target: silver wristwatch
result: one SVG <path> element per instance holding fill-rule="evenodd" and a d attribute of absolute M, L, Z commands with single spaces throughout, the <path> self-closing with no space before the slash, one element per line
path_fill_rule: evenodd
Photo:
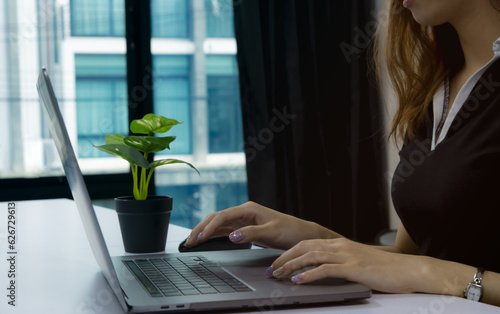
<path fill-rule="evenodd" d="M 469 283 L 467 287 L 464 291 L 464 297 L 469 300 L 476 301 L 476 302 L 480 300 L 482 296 L 482 288 L 481 283 L 483 275 L 483 269 L 479 268 L 478 268 L 474 277 L 473 281 Z"/>

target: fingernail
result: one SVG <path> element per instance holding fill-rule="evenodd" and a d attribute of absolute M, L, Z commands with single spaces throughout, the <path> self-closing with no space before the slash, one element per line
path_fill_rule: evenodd
<path fill-rule="evenodd" d="M 197 237 L 196 242 L 197 243 L 201 238 L 203 234 L 203 232 L 200 232 Z"/>
<path fill-rule="evenodd" d="M 233 242 L 238 242 L 242 240 L 243 238 L 243 236 L 241 232 L 239 231 L 235 231 L 233 232 L 229 235 L 229 239 Z"/>
<path fill-rule="evenodd" d="M 293 276 L 291 279 L 292 282 L 295 283 L 296 283 L 302 280 L 303 277 L 302 274 L 298 274 L 300 275 Z"/>
<path fill-rule="evenodd" d="M 279 268 L 272 273 L 274 277 L 277 277 L 281 275 L 283 271 L 283 267 L 281 267 Z"/>
<path fill-rule="evenodd" d="M 185 241 L 185 244 L 186 246 L 190 244 L 189 243 L 191 238 L 191 236 L 188 236 Z"/>
<path fill-rule="evenodd" d="M 265 276 L 268 277 L 272 277 L 273 273 L 273 267 L 271 266 L 267 268 L 265 272 Z"/>

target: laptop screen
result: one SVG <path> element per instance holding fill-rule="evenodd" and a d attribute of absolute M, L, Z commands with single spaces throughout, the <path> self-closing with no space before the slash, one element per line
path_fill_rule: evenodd
<path fill-rule="evenodd" d="M 80 169 L 66 129 L 50 79 L 45 68 L 42 68 L 37 81 L 37 89 L 47 120 L 51 133 L 56 145 L 70 188 L 80 216 L 94 256 L 105 277 L 117 296 L 120 303 L 125 310 L 127 308 L 118 281 L 112 262 L 93 207 Z"/>

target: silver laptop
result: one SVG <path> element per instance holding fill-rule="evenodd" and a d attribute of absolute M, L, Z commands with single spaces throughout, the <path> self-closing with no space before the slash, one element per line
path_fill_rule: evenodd
<path fill-rule="evenodd" d="M 357 300 L 371 297 L 371 290 L 361 285 L 338 279 L 330 279 L 304 285 L 295 285 L 289 280 L 279 280 L 264 277 L 265 270 L 283 251 L 269 249 L 237 250 L 210 252 L 139 255 L 111 257 L 107 248 L 74 152 L 46 69 L 42 68 L 37 83 L 37 89 L 74 198 L 95 258 L 112 290 L 115 294 L 124 311 L 135 312 L 180 311 L 235 309 L 255 308 L 259 310 L 271 310 L 278 306 Z M 192 282 L 185 283 L 183 279 L 188 279 Z"/>

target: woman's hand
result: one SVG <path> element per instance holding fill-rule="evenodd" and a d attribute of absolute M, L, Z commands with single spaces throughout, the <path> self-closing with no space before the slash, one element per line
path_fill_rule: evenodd
<path fill-rule="evenodd" d="M 343 238 L 324 240 L 307 240 L 301 242 L 281 255 L 267 271 L 265 275 L 282 278 L 311 265 L 316 267 L 293 276 L 291 280 L 297 284 L 302 284 L 325 278 L 340 278 L 363 284 L 375 290 L 391 293 L 408 293 L 417 291 L 418 283 L 415 278 L 421 278 L 425 272 L 425 261 L 427 257 L 388 252 Z"/>
<path fill-rule="evenodd" d="M 292 279 L 296 284 L 303 284 L 325 278 L 341 278 L 363 284 L 375 290 L 390 293 L 404 293 L 417 292 L 453 295 L 462 298 L 465 288 L 474 276 L 475 268 L 467 265 L 420 255 L 405 254 L 419 251 L 405 245 L 397 247 L 376 247 L 362 244 L 343 238 L 338 234 L 317 224 L 299 219 L 270 209 L 252 202 L 248 203 L 209 215 L 192 230 L 187 246 L 192 246 L 213 236 L 228 235 L 233 242 L 245 243 L 250 242 L 269 247 L 287 249 L 269 268 L 265 275 L 282 278 L 298 271 Z M 486 271 L 483 277 L 484 296 L 481 302 L 500 305 L 500 273 Z M 317 266 L 312 269 L 300 272 L 304 267 Z M 405 231 L 404 236 L 408 236 Z"/>
<path fill-rule="evenodd" d="M 281 255 L 266 272 L 266 276 L 270 277 L 283 278 L 295 273 L 291 280 L 297 284 L 304 284 L 324 278 L 342 278 L 349 281 L 361 283 L 374 290 L 389 293 L 410 293 L 415 292 L 448 295 L 464 298 L 464 290 L 474 277 L 476 268 L 468 265 L 426 256 L 384 251 L 376 247 L 362 244 L 343 238 L 324 240 L 306 240 L 301 242 Z M 482 285 L 484 290 L 481 302 L 500 306 L 500 273 L 486 271 L 483 275 Z M 309 266 L 317 266 L 308 270 L 300 271 Z"/>
<path fill-rule="evenodd" d="M 295 217 L 281 213 L 253 202 L 247 202 L 245 204 L 214 213 L 209 215 L 192 230 L 187 242 L 187 246 L 192 246 L 214 236 L 229 235 L 231 241 L 238 243 L 245 243 L 252 242 L 256 244 L 272 248 L 287 249 L 304 239 L 321 238 L 330 238 L 340 236 L 335 233 L 314 223 L 299 219 Z"/>

